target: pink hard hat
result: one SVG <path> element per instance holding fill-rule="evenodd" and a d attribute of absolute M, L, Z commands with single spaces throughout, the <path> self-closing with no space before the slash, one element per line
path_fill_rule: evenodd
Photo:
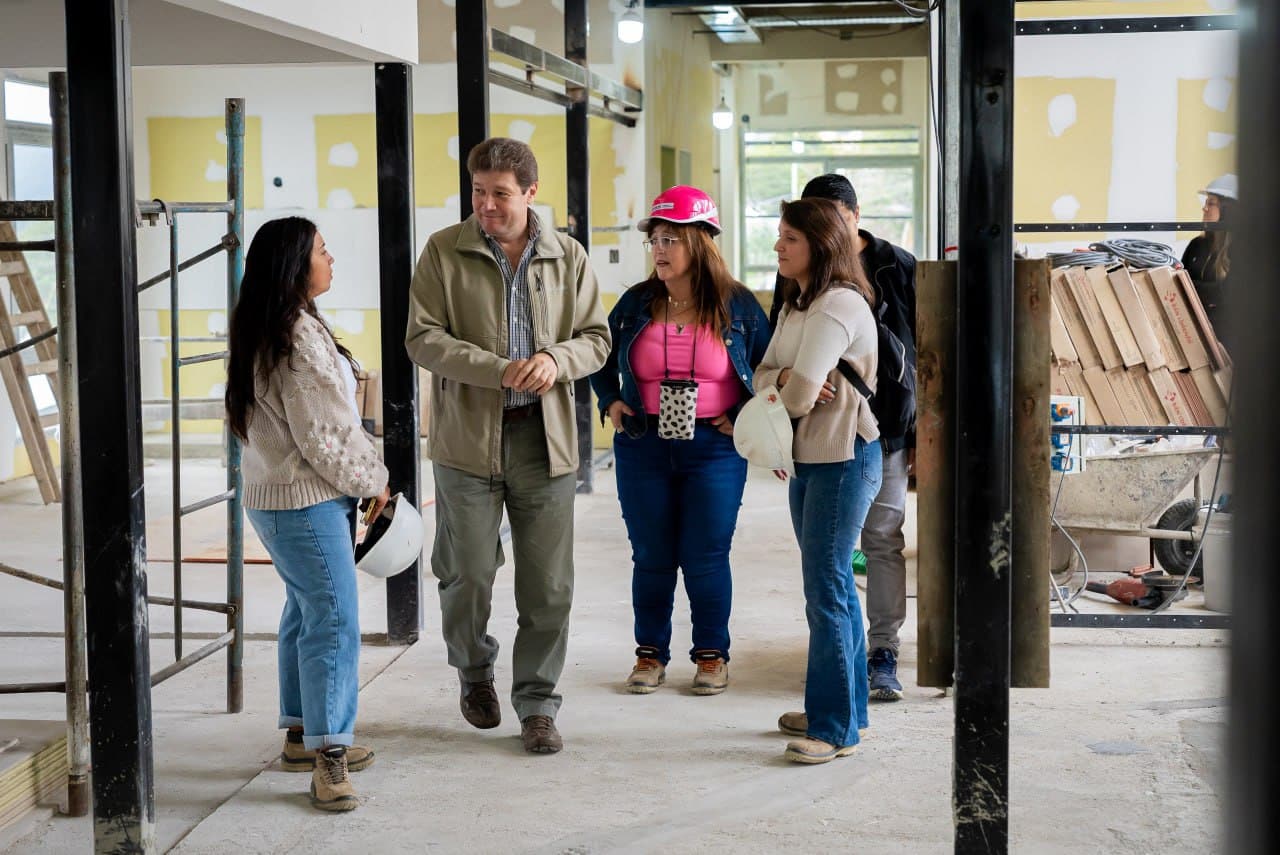
<path fill-rule="evenodd" d="M 640 220 L 637 225 L 638 230 L 648 232 L 652 220 L 659 220 L 680 224 L 701 223 L 706 225 L 715 236 L 721 232 L 716 204 L 707 193 L 691 186 L 677 185 L 662 192 L 653 201 L 649 217 Z"/>

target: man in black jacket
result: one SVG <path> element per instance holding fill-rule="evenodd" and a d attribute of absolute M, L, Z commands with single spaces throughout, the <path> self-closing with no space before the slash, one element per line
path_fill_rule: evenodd
<path fill-rule="evenodd" d="M 909 473 L 914 462 L 915 448 L 914 412 L 907 423 L 886 420 L 878 413 L 881 446 L 884 454 L 883 484 L 866 518 L 860 542 L 867 559 L 868 666 L 871 699 L 891 701 L 903 698 L 903 688 L 897 676 L 900 628 L 906 617 L 906 570 L 903 529 Z M 801 197 L 827 198 L 839 203 L 866 274 L 876 295 L 875 315 L 904 343 L 912 371 L 916 363 L 915 336 L 916 299 L 915 282 L 916 259 L 908 252 L 859 228 L 860 214 L 856 193 L 848 178 L 838 174 L 824 174 L 807 182 Z M 771 326 L 775 326 L 783 302 L 778 279 L 770 315 Z"/>

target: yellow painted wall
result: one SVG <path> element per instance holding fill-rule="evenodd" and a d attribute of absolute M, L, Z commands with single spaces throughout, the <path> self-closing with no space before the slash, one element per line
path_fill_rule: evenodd
<path fill-rule="evenodd" d="M 373 114 L 316 115 L 315 119 L 317 178 L 321 207 L 376 207 L 376 138 Z M 457 122 L 456 113 L 414 115 L 414 161 L 415 205 L 425 208 L 443 208 L 448 198 L 458 194 L 458 163 L 456 149 Z M 555 211 L 557 226 L 566 224 L 566 131 L 563 115 L 495 114 L 490 119 L 491 133 L 527 140 L 537 156 L 539 167 L 539 202 L 550 205 Z M 591 191 L 591 219 L 598 224 L 622 223 L 623 214 L 617 210 L 615 182 L 622 172 L 613 149 L 614 124 L 593 118 L 589 123 Z M 617 244 L 616 233 L 593 234 L 593 245 Z"/>
<path fill-rule="evenodd" d="M 1075 221 L 1107 221 L 1109 187 L 1111 182 L 1115 86 L 1114 79 L 1031 77 L 1016 80 L 1014 143 L 1014 222 L 1055 222 L 1061 218 L 1054 212 L 1076 207 L 1067 201 L 1073 198 L 1079 209 L 1065 219 Z M 1075 121 L 1065 127 L 1054 127 L 1049 116 L 1055 99 L 1074 99 Z M 1035 235 L 1023 233 L 1018 237 L 1026 242 L 1035 242 Z M 1081 234 L 1080 241 L 1097 239 Z M 1070 102 L 1058 101 L 1060 110 Z"/>
<path fill-rule="evenodd" d="M 12 475 L 7 480 L 31 476 L 34 472 L 24 444 L 20 439 L 14 447 L 14 466 Z M 60 444 L 55 440 L 49 440 L 49 446 L 56 477 L 60 478 Z"/>
<path fill-rule="evenodd" d="M 1200 80 L 1184 79 L 1178 81 L 1177 184 L 1177 215 L 1179 220 L 1198 220 L 1201 215 L 1201 205 L 1197 192 L 1221 174 L 1236 172 L 1237 153 L 1236 130 L 1236 80 Z M 1229 92 L 1224 101 L 1227 86 Z"/>
<path fill-rule="evenodd" d="M 226 178 L 227 148 L 225 138 L 225 120 L 221 117 L 148 117 L 147 122 L 151 192 L 154 197 L 174 201 L 218 201 L 226 198 Z M 247 116 L 245 127 L 245 206 L 250 208 L 262 209 L 264 202 L 261 117 Z"/>

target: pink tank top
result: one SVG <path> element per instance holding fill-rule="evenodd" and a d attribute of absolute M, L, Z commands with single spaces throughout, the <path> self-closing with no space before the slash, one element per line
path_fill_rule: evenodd
<path fill-rule="evenodd" d="M 694 378 L 698 383 L 697 418 L 714 418 L 724 413 L 740 401 L 744 391 L 723 341 L 710 327 L 686 325 L 680 333 L 676 325 L 651 321 L 634 341 L 629 354 L 632 371 L 636 379 L 645 411 L 652 416 L 658 413 L 660 396 L 659 383 L 667 375 L 664 365 L 672 379 L 689 379 L 690 365 L 695 356 L 693 342 L 697 335 L 696 363 L 693 367 Z M 666 332 L 665 355 L 664 350 L 664 327 Z"/>

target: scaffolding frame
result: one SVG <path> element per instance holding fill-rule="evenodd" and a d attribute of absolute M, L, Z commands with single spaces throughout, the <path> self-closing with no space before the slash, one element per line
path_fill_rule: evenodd
<path fill-rule="evenodd" d="M 226 692 L 227 713 L 239 713 L 243 707 L 243 529 L 241 443 L 233 433 L 224 429 L 227 490 L 184 505 L 181 494 L 181 424 L 182 412 L 180 368 L 227 358 L 226 350 L 181 357 L 179 326 L 179 273 L 225 251 L 227 264 L 226 294 L 228 319 L 237 301 L 244 263 L 244 98 L 229 98 L 224 102 L 227 145 L 227 201 L 217 202 L 138 201 L 135 226 L 156 225 L 163 216 L 170 231 L 169 270 L 138 284 L 138 293 L 168 279 L 170 300 L 169 354 L 173 564 L 173 597 L 147 596 L 148 604 L 172 607 L 174 624 L 174 661 L 150 675 L 152 688 L 226 647 L 227 651 Z M 88 813 L 89 744 L 84 569 L 72 234 L 68 98 L 65 72 L 50 73 L 50 95 L 54 137 L 55 199 L 50 202 L 0 202 L 0 220 L 54 220 L 55 241 L 19 242 L 14 249 L 54 251 L 57 263 L 59 325 L 60 439 L 62 446 L 64 580 L 60 581 L 0 563 L 1 573 L 64 591 L 65 680 L 58 682 L 0 684 L 0 694 L 66 693 L 67 705 L 69 768 L 67 814 L 80 817 Z M 183 599 L 182 595 L 182 519 L 189 514 L 222 503 L 227 503 L 227 594 L 225 603 Z M 225 214 L 228 230 L 219 243 L 183 261 L 179 255 L 178 219 L 181 214 Z M 226 614 L 227 631 L 193 652 L 184 655 L 183 616 L 184 608 Z M 197 341 L 226 340 L 221 337 L 194 337 Z"/>

